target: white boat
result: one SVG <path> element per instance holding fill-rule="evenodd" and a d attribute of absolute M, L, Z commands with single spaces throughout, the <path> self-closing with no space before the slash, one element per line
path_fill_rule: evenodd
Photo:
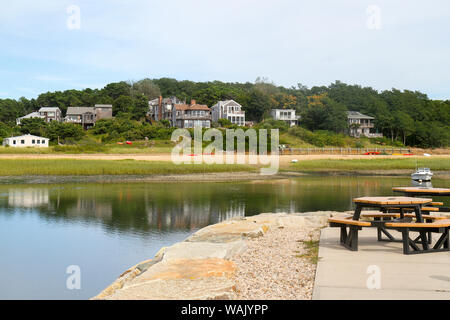
<path fill-rule="evenodd" d="M 433 174 L 429 168 L 419 168 L 416 172 L 412 173 L 411 176 L 412 180 L 419 181 L 431 181 Z"/>

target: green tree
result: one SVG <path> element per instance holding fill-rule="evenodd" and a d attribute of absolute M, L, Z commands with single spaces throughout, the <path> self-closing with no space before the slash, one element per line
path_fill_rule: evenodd
<path fill-rule="evenodd" d="M 80 125 L 69 123 L 63 123 L 55 121 L 51 121 L 46 127 L 44 131 L 45 136 L 52 141 L 57 142 L 58 138 L 60 143 L 71 141 L 79 141 L 85 136 L 85 132 Z"/>
<path fill-rule="evenodd" d="M 132 91 L 134 96 L 143 96 L 150 100 L 151 100 L 160 96 L 161 92 L 158 86 L 151 80 L 147 78 L 139 81 L 132 84 Z"/>
<path fill-rule="evenodd" d="M 20 124 L 19 129 L 22 134 L 29 134 L 39 136 L 44 136 L 47 126 L 47 124 L 44 119 L 40 118 L 29 118 L 25 119 L 22 119 Z"/>
<path fill-rule="evenodd" d="M 113 115 L 116 115 L 120 113 L 128 113 L 132 114 L 135 110 L 135 106 L 134 101 L 131 97 L 122 95 L 116 99 L 113 104 Z"/>

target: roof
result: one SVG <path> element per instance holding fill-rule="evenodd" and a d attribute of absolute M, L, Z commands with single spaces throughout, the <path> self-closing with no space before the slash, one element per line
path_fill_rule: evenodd
<path fill-rule="evenodd" d="M 58 108 L 60 107 L 41 107 L 39 110 L 39 112 L 54 112 L 61 109 Z"/>
<path fill-rule="evenodd" d="M 110 104 L 97 104 L 96 103 L 95 108 L 111 108 L 114 107 Z"/>
<path fill-rule="evenodd" d="M 348 118 L 353 119 L 376 119 L 373 117 L 369 116 L 359 113 L 361 112 L 353 111 L 347 111 Z"/>
<path fill-rule="evenodd" d="M 166 98 L 164 98 L 162 100 L 162 104 L 178 104 L 182 103 L 182 101 L 176 97 L 174 96 Z M 159 103 L 159 98 L 154 99 L 149 101 L 149 105 L 158 105 Z"/>
<path fill-rule="evenodd" d="M 66 114 L 66 115 L 73 114 L 80 114 L 89 113 L 94 113 L 94 108 L 92 107 L 68 107 Z"/>
<path fill-rule="evenodd" d="M 175 104 L 175 109 L 178 110 L 182 111 L 183 110 L 203 110 L 208 111 L 212 110 L 207 106 L 205 105 L 193 104 L 195 105 L 179 104 Z"/>
<path fill-rule="evenodd" d="M 16 139 L 25 137 L 36 138 L 41 139 L 45 139 L 49 140 L 49 138 L 42 137 L 28 134 L 26 135 L 11 137 L 5 138 L 8 139 Z"/>
<path fill-rule="evenodd" d="M 296 110 L 294 109 L 271 109 L 271 111 L 289 111 L 296 112 Z"/>
<path fill-rule="evenodd" d="M 34 118 L 44 118 L 44 116 L 42 116 L 37 112 L 33 112 L 31 113 L 21 117 L 19 117 L 19 119 Z"/>

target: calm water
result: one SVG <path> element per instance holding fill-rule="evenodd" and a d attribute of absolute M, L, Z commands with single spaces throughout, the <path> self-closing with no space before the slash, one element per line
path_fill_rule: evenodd
<path fill-rule="evenodd" d="M 160 248 L 181 241 L 200 228 L 234 216 L 249 216 L 264 212 L 302 212 L 324 210 L 342 211 L 352 209 L 352 198 L 362 196 L 390 195 L 392 186 L 409 186 L 410 179 L 377 177 L 303 177 L 298 179 L 234 183 L 160 183 L 115 184 L 7 185 L 0 186 L 0 299 L 87 299 L 97 294 L 112 282 L 127 268 L 139 262 L 153 257 Z M 67 290 L 66 285 L 67 276 L 66 270 L 71 264 L 81 267 L 81 290 Z M 435 180 L 432 184 L 436 187 L 448 187 L 448 180 Z"/>

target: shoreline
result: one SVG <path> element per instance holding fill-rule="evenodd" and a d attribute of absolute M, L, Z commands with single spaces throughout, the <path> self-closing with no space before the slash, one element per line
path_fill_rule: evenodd
<path fill-rule="evenodd" d="M 329 217 L 346 213 L 327 211 L 301 213 L 265 213 L 254 216 L 235 218 L 202 228 L 186 239 L 169 247 L 164 247 L 151 259 L 146 260 L 126 270 L 113 283 L 91 299 L 98 300 L 207 300 L 215 299 L 236 300 L 273 299 L 297 299 L 308 300 L 312 298 L 317 258 L 315 253 L 311 253 L 305 244 L 312 242 L 316 243 L 320 234 L 320 229 L 326 226 Z"/>
<path fill-rule="evenodd" d="M 309 176 L 323 177 L 338 176 L 346 176 L 369 177 L 373 176 L 382 177 L 400 177 L 409 178 L 410 170 L 359 170 L 357 171 L 306 171 L 302 172 L 282 171 L 274 175 L 261 175 L 256 172 L 227 172 L 183 174 L 151 175 L 34 175 L 12 176 L 0 176 L 0 183 L 5 184 L 41 184 L 92 183 L 135 183 L 154 182 L 158 183 L 193 182 L 238 182 L 268 180 L 290 179 Z M 450 179 L 450 171 L 441 171 L 434 174 L 436 179 Z"/>

